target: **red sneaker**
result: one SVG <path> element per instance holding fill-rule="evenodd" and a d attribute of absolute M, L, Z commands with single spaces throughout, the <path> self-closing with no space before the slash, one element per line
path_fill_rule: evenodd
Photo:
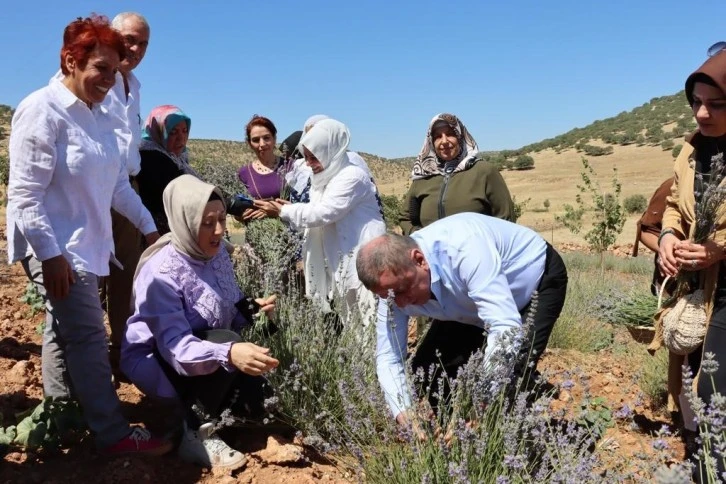
<path fill-rule="evenodd" d="M 112 456 L 134 454 L 160 456 L 172 450 L 173 446 L 171 441 L 153 437 L 149 431 L 141 427 L 133 427 L 130 434 L 115 444 L 104 449 L 102 453 Z"/>

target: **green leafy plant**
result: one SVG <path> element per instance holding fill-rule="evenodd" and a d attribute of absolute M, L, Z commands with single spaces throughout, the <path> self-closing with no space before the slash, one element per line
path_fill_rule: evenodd
<path fill-rule="evenodd" d="M 586 398 L 580 406 L 580 412 L 577 418 L 577 423 L 587 427 L 593 435 L 598 438 L 603 435 L 606 430 L 614 425 L 612 413 L 606 399 L 598 396 L 599 397 Z"/>
<path fill-rule="evenodd" d="M 86 428 L 79 405 L 74 401 L 63 400 L 47 397 L 37 406 L 22 414 L 18 423 L 4 428 L 0 428 L 0 453 L 6 452 L 15 446 L 24 450 L 35 450 L 42 449 L 48 451 L 57 450 L 63 443 L 77 438 L 79 434 L 85 433 Z"/>
<path fill-rule="evenodd" d="M 18 299 L 30 307 L 30 315 L 31 317 L 45 310 L 45 303 L 35 284 L 31 282 L 28 282 L 24 294 Z"/>
<path fill-rule="evenodd" d="M 582 158 L 583 169 L 581 172 L 582 184 L 577 186 L 579 192 L 576 197 L 577 209 L 569 205 L 565 205 L 565 215 L 554 218 L 575 234 L 579 233 L 582 227 L 582 215 L 587 211 L 592 212 L 594 218 L 591 228 L 584 236 L 591 250 L 599 254 L 601 263 L 601 271 L 604 270 L 603 261 L 603 255 L 609 246 L 614 243 L 617 237 L 622 231 L 626 218 L 623 208 L 620 203 L 621 185 L 617 178 L 617 169 L 613 167 L 612 193 L 603 193 L 595 177 L 595 171 L 589 163 L 586 158 Z M 583 195 L 588 194 L 592 202 L 586 204 Z"/>

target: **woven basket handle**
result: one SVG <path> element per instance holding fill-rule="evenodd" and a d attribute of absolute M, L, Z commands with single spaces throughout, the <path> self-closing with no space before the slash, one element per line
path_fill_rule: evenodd
<path fill-rule="evenodd" d="M 657 305 L 658 309 L 661 309 L 662 302 L 663 296 L 665 289 L 667 283 L 671 277 L 670 275 L 665 277 L 660 288 L 658 296 L 658 303 Z"/>

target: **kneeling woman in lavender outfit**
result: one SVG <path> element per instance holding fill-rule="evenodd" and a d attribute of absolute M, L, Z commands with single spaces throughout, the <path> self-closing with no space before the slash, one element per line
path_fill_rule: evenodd
<path fill-rule="evenodd" d="M 171 182 L 163 192 L 164 205 L 171 232 L 145 251 L 137 268 L 134 285 L 134 315 L 129 319 L 122 349 L 121 368 L 134 384 L 148 396 L 182 403 L 186 411 L 185 430 L 179 449 L 180 458 L 209 467 L 235 468 L 244 464 L 246 458 L 213 435 L 213 423 L 199 421 L 191 410 L 192 404 L 201 404 L 206 414 L 216 417 L 224 408 L 231 408 L 234 414 L 262 412 L 262 375 L 278 365 L 278 361 L 269 355 L 269 350 L 250 343 L 241 342 L 239 331 L 251 318 L 248 303 L 236 283 L 231 259 L 222 238 L 225 229 L 226 207 L 220 190 L 190 175 L 182 175 Z M 274 308 L 275 296 L 255 300 L 261 310 L 270 313 Z"/>

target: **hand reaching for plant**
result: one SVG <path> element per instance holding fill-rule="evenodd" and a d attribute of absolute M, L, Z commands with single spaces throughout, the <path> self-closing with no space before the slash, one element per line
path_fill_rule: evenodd
<path fill-rule="evenodd" d="M 264 312 L 268 319 L 273 319 L 275 309 L 276 305 L 277 295 L 273 295 L 266 298 L 259 298 L 255 299 L 255 302 L 260 305 L 259 310 L 260 312 Z"/>
<path fill-rule="evenodd" d="M 696 271 L 704 269 L 716 263 L 720 262 L 724 258 L 722 249 L 714 241 L 710 239 L 701 244 L 696 244 L 689 241 L 680 241 L 675 244 L 674 251 L 676 260 L 684 271 Z"/>
<path fill-rule="evenodd" d="M 269 355 L 270 349 L 246 342 L 244 343 L 236 343 L 231 346 L 229 356 L 229 360 L 236 368 L 245 373 L 253 376 L 257 376 L 266 373 L 275 368 L 279 365 L 279 361 Z"/>
<path fill-rule="evenodd" d="M 402 411 L 396 416 L 396 420 L 397 424 L 403 428 L 410 428 L 413 435 L 418 441 L 423 442 L 427 440 L 428 438 L 417 419 L 411 417 L 408 411 Z"/>

